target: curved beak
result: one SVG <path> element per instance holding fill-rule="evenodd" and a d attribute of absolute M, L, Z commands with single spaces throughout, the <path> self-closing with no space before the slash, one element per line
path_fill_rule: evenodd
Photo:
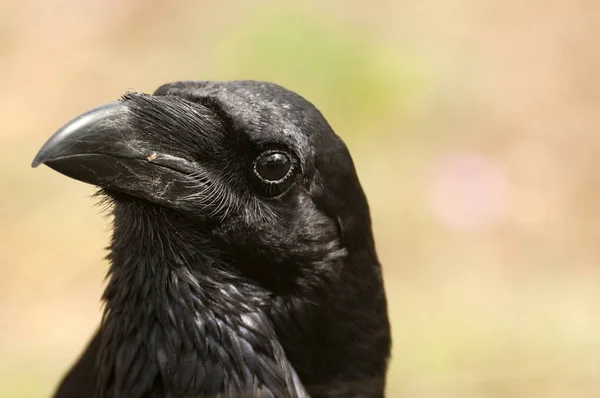
<path fill-rule="evenodd" d="M 197 168 L 196 163 L 161 151 L 157 144 L 153 143 L 151 137 L 133 123 L 133 115 L 126 102 L 120 101 L 100 106 L 77 117 L 59 129 L 42 147 L 33 161 L 32 168 L 43 164 L 69 177 L 107 189 L 122 192 L 163 204 L 176 204 L 191 193 L 192 179 L 191 175 Z"/>

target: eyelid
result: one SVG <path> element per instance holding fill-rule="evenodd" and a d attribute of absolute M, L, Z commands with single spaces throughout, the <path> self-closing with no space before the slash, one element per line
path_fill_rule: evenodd
<path fill-rule="evenodd" d="M 298 167 L 300 172 L 303 173 L 304 169 L 301 159 L 302 159 L 295 151 L 291 149 L 286 146 L 280 144 L 276 146 L 274 145 L 269 149 L 263 150 L 257 157 L 255 161 L 264 156 L 268 156 L 269 154 L 276 153 L 283 153 L 287 155 L 290 160 L 294 165 L 294 166 Z"/>

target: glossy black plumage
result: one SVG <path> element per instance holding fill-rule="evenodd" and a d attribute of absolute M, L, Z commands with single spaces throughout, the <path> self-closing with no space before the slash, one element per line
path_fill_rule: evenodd
<path fill-rule="evenodd" d="M 110 247 L 109 283 L 103 297 L 107 308 L 97 336 L 60 386 L 55 397 L 187 397 L 382 397 L 391 342 L 385 294 L 373 240 L 368 206 L 346 147 L 315 108 L 303 98 L 276 85 L 262 82 L 237 81 L 233 82 L 179 82 L 162 86 L 152 95 L 128 94 L 112 108 L 110 117 L 87 123 L 85 135 L 80 125 L 66 126 L 67 133 L 50 142 L 35 159 L 66 175 L 99 186 L 112 207 L 115 227 Z M 254 161 L 268 150 L 288 155 L 292 171 L 276 184 L 261 180 Z"/>

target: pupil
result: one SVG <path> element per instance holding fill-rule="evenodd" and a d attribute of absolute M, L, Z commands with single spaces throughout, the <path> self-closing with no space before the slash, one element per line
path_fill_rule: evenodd
<path fill-rule="evenodd" d="M 269 155 L 262 158 L 259 162 L 257 166 L 257 171 L 260 176 L 264 179 L 270 181 L 276 181 L 280 180 L 286 176 L 290 168 L 290 163 L 288 158 L 284 154 L 278 153 L 274 153 Z"/>

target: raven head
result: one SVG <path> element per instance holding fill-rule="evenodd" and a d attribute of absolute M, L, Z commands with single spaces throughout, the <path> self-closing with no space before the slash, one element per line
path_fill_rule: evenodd
<path fill-rule="evenodd" d="M 33 166 L 43 163 L 61 173 L 78 180 L 96 185 L 118 202 L 133 197 L 169 208 L 187 216 L 213 239 L 226 243 L 227 254 L 262 266 L 245 270 L 264 282 L 290 280 L 294 270 L 283 268 L 287 264 L 309 261 L 312 268 L 345 256 L 346 246 L 359 247 L 374 253 L 368 207 L 346 147 L 316 108 L 303 98 L 275 84 L 249 81 L 221 82 L 188 81 L 163 85 L 152 95 L 128 93 L 119 101 L 98 107 L 76 118 L 57 131 L 44 145 L 33 162 Z"/>

